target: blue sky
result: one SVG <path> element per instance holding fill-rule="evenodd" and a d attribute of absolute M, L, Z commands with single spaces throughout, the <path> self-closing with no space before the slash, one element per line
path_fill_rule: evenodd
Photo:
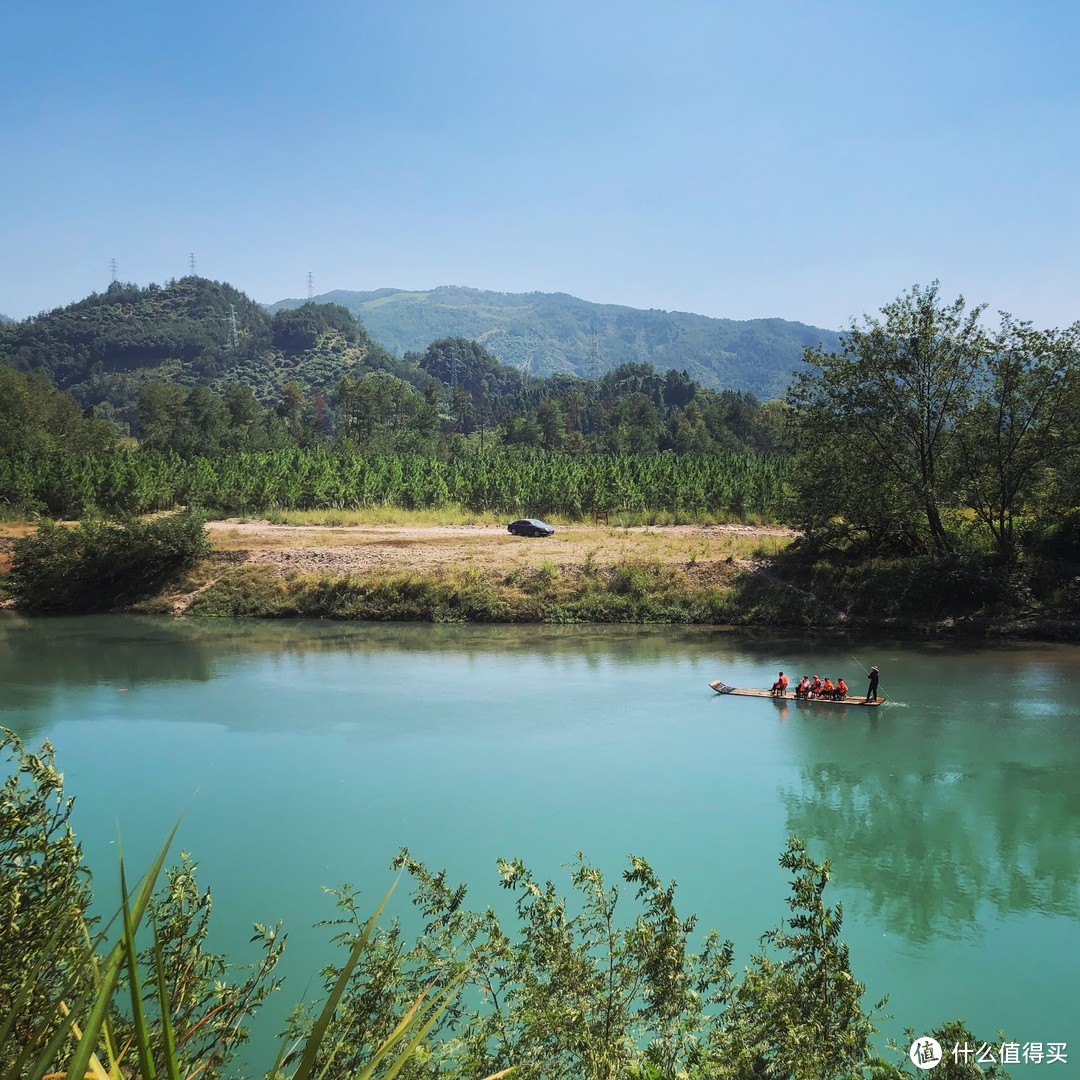
<path fill-rule="evenodd" d="M 461 285 L 504 291 L 564 291 L 590 300 L 738 318 L 777 316 L 838 328 L 921 282 L 1050 327 L 1080 319 L 1080 64 L 1080 6 L 1070 2 L 689 2 L 657 4 L 546 0 L 215 2 L 43 0 L 0 8 L 0 147 L 0 311 L 20 318 L 105 288 L 115 257 L 121 278 L 143 284 L 185 274 L 192 251 L 204 276 L 229 281 L 264 303 L 306 293 L 306 274 L 313 273 L 316 291 Z"/>

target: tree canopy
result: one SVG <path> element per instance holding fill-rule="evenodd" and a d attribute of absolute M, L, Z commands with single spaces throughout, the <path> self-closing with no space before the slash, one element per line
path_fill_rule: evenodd
<path fill-rule="evenodd" d="M 1080 322 L 1064 331 L 1040 331 L 1003 313 L 996 332 L 982 326 L 983 305 L 967 310 L 963 297 L 946 303 L 936 282 L 926 288 L 916 286 L 882 309 L 882 319 L 867 317 L 843 335 L 841 351 L 806 350 L 806 366 L 789 391 L 791 428 L 799 457 L 799 521 L 813 536 L 862 534 L 875 549 L 931 550 L 942 556 L 953 550 L 966 513 L 974 514 L 990 534 L 999 556 L 1007 562 L 1015 556 L 1015 522 L 1044 501 L 1048 479 L 1058 470 L 1067 470 L 1080 442 L 1077 407 L 1080 375 Z"/>

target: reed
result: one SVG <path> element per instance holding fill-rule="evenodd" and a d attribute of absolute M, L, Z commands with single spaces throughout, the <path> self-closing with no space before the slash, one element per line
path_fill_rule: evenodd
<path fill-rule="evenodd" d="M 5 1045 L 17 1028 L 26 1033 L 21 1051 L 9 1058 L 1 1080 L 22 1080 L 25 1076 L 53 1080 L 153 1080 L 157 1077 L 193 1080 L 216 1064 L 212 1048 L 204 1061 L 184 1053 L 185 1042 L 217 1011 L 215 1007 L 193 1023 L 177 1026 L 181 1005 L 170 990 L 172 980 L 156 919 L 147 932 L 143 926 L 176 828 L 135 890 L 129 889 L 124 860 L 120 858 L 121 907 L 110 924 L 118 927 L 117 941 L 107 947 L 105 934 L 91 936 L 78 910 L 64 913 L 47 945 L 31 966 L 0 1021 L 0 1045 Z M 307 1036 L 295 1046 L 283 1041 L 266 1076 L 272 1080 L 311 1080 L 327 1076 L 337 1051 L 327 1035 L 335 1012 L 371 944 L 376 925 L 393 891 L 393 885 L 366 923 L 336 973 L 335 981 Z M 441 986 L 433 982 L 411 1005 L 362 1068 L 349 1074 L 356 1080 L 391 1079 L 412 1059 L 464 986 L 467 972 Z M 53 1007 L 27 1012 L 45 970 L 52 971 L 65 964 L 66 980 L 50 986 Z M 75 923 L 82 925 L 86 944 L 81 963 L 72 964 L 61 949 Z M 152 946 L 140 954 L 137 936 L 149 932 Z M 496 1080 L 513 1072 L 512 1066 L 486 1078 Z"/>

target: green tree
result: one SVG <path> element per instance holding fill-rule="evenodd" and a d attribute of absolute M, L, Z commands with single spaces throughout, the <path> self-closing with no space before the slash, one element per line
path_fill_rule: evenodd
<path fill-rule="evenodd" d="M 419 393 L 407 382 L 385 371 L 367 372 L 357 379 L 346 376 L 340 380 L 333 396 L 339 437 L 362 446 L 365 450 L 380 451 L 406 447 L 410 442 L 425 441 L 432 437 L 438 425 L 437 398 L 434 392 Z"/>
<path fill-rule="evenodd" d="M 302 435 L 305 419 L 306 405 L 303 388 L 296 379 L 288 381 L 283 389 L 279 412 L 282 417 L 286 421 L 289 433 L 294 440 L 299 441 Z"/>
<path fill-rule="evenodd" d="M 163 450 L 173 448 L 186 434 L 190 421 L 187 405 L 188 391 L 177 383 L 155 381 L 144 385 L 138 395 L 138 432 L 141 444 L 148 449 Z"/>
<path fill-rule="evenodd" d="M 927 1071 L 914 1069 L 910 1062 L 909 1049 L 918 1036 L 911 1028 L 906 1031 L 903 1046 L 896 1047 L 902 1054 L 898 1075 L 906 1077 L 920 1077 L 933 1076 L 935 1080 L 1008 1080 L 1009 1074 L 996 1059 L 991 1063 L 984 1058 L 985 1068 L 977 1060 L 980 1048 L 987 1046 L 993 1052 L 995 1047 L 974 1035 L 961 1020 L 952 1020 L 928 1033 L 941 1046 L 942 1054 L 940 1062 Z"/>
<path fill-rule="evenodd" d="M 158 941 L 139 956 L 144 970 L 160 970 L 165 999 L 156 983 L 147 992 L 148 1002 L 157 1009 L 156 1026 L 160 1026 L 163 999 L 168 1005 L 169 1019 L 177 1047 L 174 1060 L 182 1075 L 221 1076 L 239 1046 L 249 1041 L 245 1025 L 269 996 L 279 988 L 282 980 L 273 974 L 284 951 L 285 937 L 279 926 L 254 925 L 252 941 L 259 943 L 260 955 L 255 964 L 242 968 L 232 966 L 224 955 L 211 952 L 207 947 L 213 903 L 210 890 L 200 888 L 196 877 L 198 865 L 183 851 L 178 865 L 165 869 L 166 879 L 150 903 L 150 915 Z M 155 1056 L 158 1076 L 169 1075 L 164 1040 L 156 1040 Z"/>
<path fill-rule="evenodd" d="M 28 975 L 37 974 L 29 999 L 18 1012 L 12 1032 L 0 1042 L 0 1071 L 8 1075 L 21 1051 L 38 1040 L 48 1041 L 61 1022 L 55 1004 L 69 984 L 71 971 L 85 972 L 86 951 L 83 943 L 91 897 L 90 876 L 82 861 L 82 852 L 69 822 L 74 801 L 63 793 L 63 775 L 56 769 L 52 745 L 47 742 L 35 753 L 28 752 L 13 733 L 0 727 L 0 765 L 8 776 L 0 790 L 0 957 L 0 1024 L 11 1014 Z M 37 1026 L 38 1019 L 46 1019 L 43 1029 Z"/>
<path fill-rule="evenodd" d="M 731 945 L 708 933 L 700 953 L 689 948 L 697 920 L 678 916 L 675 904 L 675 883 L 665 885 L 644 859 L 632 856 L 622 879 L 636 890 L 634 910 L 626 913 L 618 885 L 611 885 L 580 853 L 570 872 L 574 895 L 563 898 L 552 882 L 540 883 L 519 860 L 499 860 L 500 883 L 515 894 L 519 932 L 511 937 L 491 910 L 474 914 L 465 905 L 466 887 L 449 885 L 444 871 L 434 874 L 404 851 L 395 862 L 415 880 L 414 902 L 425 918 L 424 932 L 413 949 L 402 952 L 397 942 L 387 940 L 384 955 L 393 966 L 444 982 L 466 973 L 473 991 L 449 1010 L 446 1021 L 455 1036 L 443 1043 L 444 1064 L 452 1061 L 457 1074 L 471 1076 L 516 1064 L 518 1075 L 546 1080 L 610 1080 L 639 1074 L 674 1080 L 703 1059 L 706 1044 L 731 989 Z"/>
<path fill-rule="evenodd" d="M 0 772 L 8 775 L 0 791 L 0 1025 L 0 1071 L 5 1076 L 40 1076 L 43 1072 L 29 1063 L 43 1058 L 54 1066 L 66 1063 L 76 1046 L 64 1008 L 76 1015 L 88 1013 L 107 963 L 100 954 L 103 939 L 86 913 L 92 902 L 91 877 L 69 822 L 75 800 L 67 796 L 49 742 L 33 753 L 11 732 L 0 727 Z M 159 971 L 162 980 L 149 980 L 142 1003 L 157 1074 L 221 1078 L 237 1047 L 248 1040 L 244 1025 L 279 984 L 273 973 L 285 943 L 278 927 L 255 926 L 254 940 L 259 940 L 261 956 L 251 967 L 238 969 L 206 949 L 211 907 L 211 894 L 197 885 L 194 862 L 182 854 L 180 865 L 167 870 L 167 882 L 148 903 L 156 940 L 140 955 L 142 969 Z M 114 1051 L 132 1043 L 135 1030 L 130 1015 L 113 1008 L 108 1011 Z M 139 1070 L 137 1052 L 131 1048 L 120 1076 L 144 1078 L 154 1073 Z M 167 1002 L 171 1040 L 165 1040 L 162 1002 Z"/>
<path fill-rule="evenodd" d="M 898 1068 L 878 1060 L 869 1042 L 882 1002 L 867 1012 L 841 935 L 842 909 L 825 902 L 831 864 L 811 860 L 802 841 L 791 839 L 779 863 L 792 874 L 788 921 L 767 935 L 740 983 L 733 977 L 731 945 L 710 932 L 697 952 L 691 947 L 697 919 L 678 915 L 674 883 L 665 884 L 643 858 L 633 856 L 621 879 L 635 894 L 629 904 L 580 853 L 571 869 L 572 893 L 563 897 L 551 882 L 540 883 L 519 860 L 499 860 L 500 882 L 514 895 L 517 927 L 511 934 L 492 910 L 470 911 L 465 885 L 453 885 L 403 851 L 394 862 L 410 876 L 422 931 L 410 941 L 396 921 L 378 930 L 375 916 L 365 919 L 350 885 L 337 891 L 338 917 L 328 923 L 348 958 L 324 969 L 325 1002 L 293 1011 L 286 1027 L 298 1042 L 273 1076 L 368 1076 L 382 1050 L 393 1051 L 383 1074 L 411 1080 L 514 1074 L 538 1080 L 887 1080 L 913 1076 L 906 1052 L 915 1035 L 908 1031 Z M 0 924 L 0 1067 L 6 1076 L 43 1075 L 73 1054 L 72 1021 L 91 1034 L 78 1045 L 84 1060 L 94 1050 L 107 1060 L 128 1046 L 112 1075 L 144 1080 L 151 1075 L 221 1077 L 245 1036 L 244 1025 L 278 983 L 273 973 L 284 943 L 278 927 L 254 926 L 260 959 L 241 971 L 208 950 L 211 897 L 196 881 L 196 866 L 186 854 L 152 895 L 164 850 L 119 921 L 121 943 L 105 952 L 105 938 L 84 922 L 91 882 L 69 822 L 72 807 L 48 744 L 34 755 L 0 731 Z M 931 1032 L 945 1051 L 940 1075 L 961 1080 L 1009 1076 L 998 1064 L 985 1071 L 957 1048 L 982 1046 L 959 1020 Z M 134 935 L 146 902 L 152 939 L 137 957 Z M 119 1010 L 113 994 L 122 968 L 130 1006 Z M 99 1036 L 104 1020 L 111 1032 L 108 1047 Z M 60 1001 L 71 1005 L 71 1020 L 61 1018 Z"/>
<path fill-rule="evenodd" d="M 538 447 L 542 445 L 543 433 L 534 415 L 530 415 L 522 417 L 514 417 L 507 420 L 504 424 L 502 430 L 502 441 L 508 445 L 528 447 Z"/>
<path fill-rule="evenodd" d="M 793 874 L 788 904 L 793 914 L 787 923 L 763 936 L 764 949 L 755 956 L 725 1021 L 721 1055 L 726 1075 L 743 1080 L 847 1078 L 858 1075 L 876 1059 L 869 1040 L 875 1032 L 874 1017 L 885 1006 L 883 999 L 868 1014 L 860 1003 L 866 988 L 852 976 L 847 945 L 841 939 L 842 907 L 825 904 L 824 893 L 831 874 L 830 862 L 818 863 L 809 857 L 801 840 L 791 838 L 779 864 Z"/>
<path fill-rule="evenodd" d="M 345 307 L 335 304 L 317 304 L 310 301 L 296 308 L 279 310 L 273 317 L 271 324 L 273 345 L 288 353 L 298 353 L 314 348 L 320 337 L 328 331 L 337 331 L 347 342 L 356 343 L 365 335 L 354 317 Z"/>
<path fill-rule="evenodd" d="M 547 449 L 554 450 L 561 449 L 565 440 L 566 433 L 565 422 L 562 409 L 557 400 L 546 399 L 541 402 L 536 411 L 536 420 L 541 432 L 542 445 Z"/>
<path fill-rule="evenodd" d="M 179 436 L 175 449 L 187 456 L 213 456 L 221 452 L 229 424 L 229 413 L 224 401 L 204 385 L 191 387 L 184 402 L 184 410 L 188 428 Z"/>
<path fill-rule="evenodd" d="M 520 388 L 522 381 L 520 373 L 515 369 L 502 364 L 478 342 L 462 338 L 445 338 L 431 343 L 418 362 L 422 370 L 451 388 L 460 387 L 474 397 L 484 393 L 495 396 L 511 393 Z"/>
<path fill-rule="evenodd" d="M 650 397 L 641 391 L 633 391 L 624 396 L 614 399 L 607 411 L 606 424 L 607 430 L 603 442 L 609 452 L 641 454 L 655 452 L 664 433 L 664 427 L 657 409 Z"/>
<path fill-rule="evenodd" d="M 1080 445 L 1080 322 L 1065 331 L 1038 331 L 1003 314 L 1000 330 L 984 355 L 978 376 L 979 396 L 957 427 L 964 500 L 991 533 L 1001 561 L 1009 564 L 1016 558 L 1016 521 L 1018 514 L 1036 511 L 1043 501 L 1042 485 L 1055 465 L 1061 465 Z"/>
<path fill-rule="evenodd" d="M 242 383 L 230 383 L 224 388 L 223 401 L 227 415 L 227 427 L 221 436 L 222 449 L 255 451 L 283 447 L 289 442 L 282 419 L 272 410 L 268 410 L 260 403 L 251 387 Z"/>
<path fill-rule="evenodd" d="M 38 456 L 52 453 L 73 454 L 107 451 L 116 444 L 116 429 L 110 424 L 86 415 L 71 395 L 58 391 L 42 373 L 29 376 L 0 364 L 0 453 L 11 455 L 22 454 Z"/>
<path fill-rule="evenodd" d="M 884 484 L 901 499 L 896 511 L 914 511 L 922 518 L 919 530 L 934 551 L 946 554 L 954 544 L 942 518 L 943 506 L 955 502 L 955 445 L 957 428 L 976 388 L 975 377 L 988 352 L 987 338 L 979 323 L 982 306 L 966 311 L 963 298 L 944 304 L 936 281 L 928 289 L 916 286 L 882 309 L 883 320 L 866 317 L 862 326 L 853 323 L 842 339 L 841 353 L 809 348 L 804 357 L 809 369 L 800 375 L 789 393 L 798 450 L 827 455 L 837 469 L 860 477 L 864 491 Z M 846 515 L 851 504 L 832 501 L 832 513 Z M 821 490 L 803 489 L 806 501 L 823 498 Z"/>

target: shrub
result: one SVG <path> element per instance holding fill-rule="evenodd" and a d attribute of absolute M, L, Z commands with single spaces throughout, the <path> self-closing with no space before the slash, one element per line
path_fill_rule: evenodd
<path fill-rule="evenodd" d="M 21 609 L 44 613 L 84 613 L 116 609 L 159 591 L 210 552 L 210 543 L 203 529 L 204 519 L 189 511 L 145 522 L 134 519 L 119 521 L 91 520 L 70 528 L 50 521 L 41 525 L 35 535 L 15 541 L 8 591 Z"/>
<path fill-rule="evenodd" d="M 1045 525 L 1027 524 L 1021 531 L 1021 542 L 1024 547 L 1041 555 L 1074 561 L 1080 561 L 1080 513 L 1075 511 L 1053 519 Z"/>

